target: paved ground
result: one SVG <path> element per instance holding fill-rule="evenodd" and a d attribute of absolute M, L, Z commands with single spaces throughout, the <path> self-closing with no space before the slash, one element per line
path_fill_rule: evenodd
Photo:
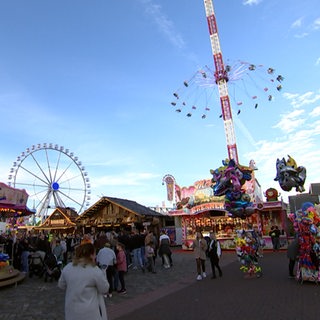
<path fill-rule="evenodd" d="M 163 269 L 160 265 L 160 260 L 157 261 L 157 274 L 146 273 L 130 270 L 126 276 L 127 294 L 123 295 L 114 294 L 112 298 L 107 300 L 107 310 L 110 320 L 138 320 L 142 319 L 155 320 L 160 319 L 173 320 L 177 319 L 192 320 L 222 319 L 227 320 L 257 319 L 294 320 L 313 320 L 319 317 L 320 311 L 320 287 L 313 283 L 298 284 L 295 280 L 287 278 L 287 260 L 285 252 L 267 253 L 260 261 L 264 272 L 262 278 L 246 278 L 239 269 L 240 266 L 233 252 L 224 252 L 221 261 L 223 269 L 223 277 L 214 280 L 210 279 L 210 268 L 207 260 L 208 277 L 201 281 L 195 281 L 195 264 L 192 253 L 179 250 L 174 250 L 174 266 L 170 269 Z M 16 287 L 9 287 L 0 289 L 0 319 L 25 320 L 64 320 L 64 293 L 58 289 L 56 282 L 45 283 L 43 279 L 28 278 Z"/>

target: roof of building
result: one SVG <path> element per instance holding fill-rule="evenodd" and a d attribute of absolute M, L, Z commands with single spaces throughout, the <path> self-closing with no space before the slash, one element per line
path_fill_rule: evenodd
<path fill-rule="evenodd" d="M 162 216 L 161 214 L 153 210 L 134 201 L 125 199 L 110 197 L 103 197 L 81 214 L 78 219 L 80 219 L 94 215 L 97 211 L 106 206 L 110 203 L 112 203 L 128 211 L 138 215 L 147 216 L 152 216 L 157 217 Z"/>
<path fill-rule="evenodd" d="M 70 208 L 66 208 L 58 207 L 53 212 L 40 226 L 34 228 L 37 229 L 66 229 L 71 228 L 76 226 L 75 221 L 79 216 L 78 215 L 74 210 Z"/>

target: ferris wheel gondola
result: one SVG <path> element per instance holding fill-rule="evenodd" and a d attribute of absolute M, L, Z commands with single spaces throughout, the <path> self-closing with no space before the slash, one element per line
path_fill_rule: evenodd
<path fill-rule="evenodd" d="M 57 208 L 71 208 L 79 214 L 89 206 L 90 196 L 90 181 L 87 172 L 78 157 L 73 154 L 70 150 L 56 144 L 48 143 L 34 145 L 19 155 L 14 163 L 10 171 L 8 184 L 15 188 L 25 189 L 29 195 L 28 206 L 36 209 L 37 215 L 42 220 L 48 216 Z"/>

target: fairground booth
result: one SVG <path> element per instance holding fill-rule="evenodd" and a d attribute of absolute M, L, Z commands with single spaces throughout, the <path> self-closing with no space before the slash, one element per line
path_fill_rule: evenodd
<path fill-rule="evenodd" d="M 27 207 L 28 194 L 27 194 L 26 190 L 13 188 L 3 183 L 0 183 L 0 224 L 2 232 L 9 232 L 16 229 L 20 226 L 25 224 L 25 219 L 29 219 L 32 214 L 35 214 L 35 210 L 32 210 Z"/>
<path fill-rule="evenodd" d="M 269 233 L 272 226 L 278 226 L 281 231 L 281 244 L 284 249 L 287 245 L 287 238 L 289 230 L 287 215 L 287 205 L 278 199 L 278 193 L 276 189 L 270 188 L 265 193 L 266 201 L 263 200 L 263 196 L 260 185 L 253 175 L 251 180 L 246 182 L 245 187 L 246 193 L 250 195 L 251 201 L 253 205 L 253 214 L 244 219 L 240 218 L 231 217 L 225 209 L 225 196 L 218 197 L 214 195 L 212 179 L 206 179 L 197 181 L 192 185 L 188 187 L 181 187 L 175 183 L 175 179 L 171 176 L 167 175 L 164 180 L 167 186 L 167 197 L 170 202 L 174 199 L 175 204 L 174 209 L 169 211 L 167 215 L 175 217 L 177 233 L 181 233 L 181 244 L 183 249 L 189 250 L 195 237 L 196 231 L 201 230 L 204 236 L 208 235 L 210 231 L 214 231 L 219 239 L 223 249 L 235 249 L 234 238 L 237 230 L 246 230 L 254 226 L 258 226 L 262 233 L 266 244 L 266 249 L 272 249 L 272 242 Z"/>
<path fill-rule="evenodd" d="M 41 231 L 45 233 L 66 234 L 73 233 L 76 229 L 76 225 L 75 221 L 80 216 L 71 208 L 67 208 L 57 207 L 52 213 L 41 225 L 34 227 L 34 230 Z"/>
<path fill-rule="evenodd" d="M 134 201 L 125 199 L 110 197 L 103 197 L 81 214 L 76 221 L 77 227 L 82 233 L 95 232 L 101 230 L 108 231 L 115 230 L 113 231 L 125 230 L 129 231 L 135 229 L 142 230 L 148 227 L 152 227 L 155 233 L 159 235 L 159 230 L 162 224 L 163 215 L 157 212 Z"/>
<path fill-rule="evenodd" d="M 10 187 L 3 183 L 0 183 L 0 225 L 1 229 L 0 236 L 0 288 L 6 286 L 16 284 L 24 279 L 25 275 L 18 270 L 14 269 L 12 265 L 13 250 L 13 246 L 8 246 L 6 241 L 1 241 L 8 237 L 14 237 L 20 224 L 24 226 L 24 219 L 25 219 L 36 212 L 29 209 L 26 205 L 28 199 L 28 195 L 26 191 Z"/>

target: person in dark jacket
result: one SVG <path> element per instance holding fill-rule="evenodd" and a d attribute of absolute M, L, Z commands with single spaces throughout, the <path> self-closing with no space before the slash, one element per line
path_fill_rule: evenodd
<path fill-rule="evenodd" d="M 280 247 L 280 235 L 281 233 L 278 227 L 279 226 L 272 226 L 271 228 L 271 232 L 270 230 L 269 235 L 271 238 L 273 246 L 273 251 L 279 251 Z"/>
<path fill-rule="evenodd" d="M 294 269 L 296 261 L 298 257 L 299 251 L 299 244 L 298 237 L 296 237 L 289 245 L 287 251 L 287 256 L 289 260 L 289 266 L 288 264 L 289 272 L 289 278 L 293 278 L 295 277 L 294 273 Z"/>
<path fill-rule="evenodd" d="M 162 265 L 166 267 L 168 267 L 173 266 L 172 255 L 172 253 L 170 247 L 170 237 L 166 234 L 167 233 L 163 230 L 160 235 L 159 242 L 159 248 L 158 253 L 159 255 L 162 259 Z M 166 266 L 165 260 L 165 256 L 167 256 L 169 261 L 170 266 Z"/>
<path fill-rule="evenodd" d="M 217 268 L 220 278 L 222 275 L 222 271 L 219 265 L 219 262 L 221 254 L 221 249 L 219 241 L 216 238 L 216 236 L 214 232 L 210 232 L 210 240 L 208 250 L 208 256 L 210 260 L 212 271 L 212 277 L 210 278 L 215 279 L 216 277 L 215 268 Z"/>
<path fill-rule="evenodd" d="M 19 243 L 19 247 L 18 249 L 21 253 L 21 271 L 24 273 L 28 273 L 29 271 L 29 266 L 28 259 L 30 252 L 30 246 L 27 237 L 23 237 Z"/>

